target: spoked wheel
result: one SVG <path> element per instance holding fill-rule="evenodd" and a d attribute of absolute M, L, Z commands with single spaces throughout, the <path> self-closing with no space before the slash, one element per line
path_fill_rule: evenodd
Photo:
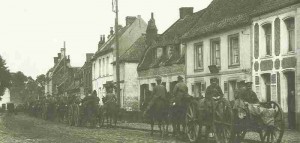
<path fill-rule="evenodd" d="M 279 105 L 276 103 L 271 101 L 271 102 L 264 103 L 264 106 L 268 107 L 266 108 L 272 109 L 275 111 L 274 114 L 274 125 L 266 125 L 262 130 L 260 133 L 260 137 L 262 142 L 265 143 L 280 143 L 282 139 L 284 131 L 284 123 L 283 112 Z"/>
<path fill-rule="evenodd" d="M 216 103 L 215 109 L 213 117 L 214 122 L 213 127 L 214 125 L 215 138 L 217 143 L 232 143 L 233 135 L 233 112 L 230 103 L 224 99 L 222 99 Z"/>
<path fill-rule="evenodd" d="M 196 111 L 195 105 L 191 104 L 190 104 L 187 109 L 186 116 L 186 129 L 187 135 L 189 139 L 190 142 L 196 142 L 198 138 L 199 128 L 199 124 L 197 122 L 197 114 L 196 116 L 197 109 Z"/>

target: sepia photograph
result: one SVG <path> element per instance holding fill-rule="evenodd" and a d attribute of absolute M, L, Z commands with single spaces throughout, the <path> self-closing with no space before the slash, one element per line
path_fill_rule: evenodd
<path fill-rule="evenodd" d="M 0 0 L 0 143 L 300 143 L 300 0 L 84 0 Z"/>

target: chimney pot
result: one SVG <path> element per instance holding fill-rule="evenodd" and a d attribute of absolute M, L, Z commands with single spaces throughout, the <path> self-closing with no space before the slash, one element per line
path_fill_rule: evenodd
<path fill-rule="evenodd" d="M 130 25 L 131 24 L 135 21 L 136 17 L 132 16 L 127 16 L 125 20 L 126 20 L 126 26 Z"/>

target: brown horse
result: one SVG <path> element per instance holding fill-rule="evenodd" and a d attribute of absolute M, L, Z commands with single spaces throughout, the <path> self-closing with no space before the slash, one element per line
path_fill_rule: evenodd
<path fill-rule="evenodd" d="M 102 114 L 104 117 L 102 119 L 102 126 L 104 123 L 104 121 L 106 117 L 107 125 L 112 126 L 112 121 L 114 124 L 114 126 L 116 126 L 117 120 L 119 114 L 119 110 L 120 110 L 119 106 L 116 101 L 112 100 L 110 100 L 108 101 L 107 97 L 103 97 L 102 100 L 104 104 L 103 107 L 101 107 L 99 112 L 102 112 Z"/>
<path fill-rule="evenodd" d="M 165 99 L 157 98 L 154 101 L 154 103 L 147 112 L 148 113 L 144 116 L 147 116 L 150 122 L 151 126 L 151 135 L 153 135 L 153 130 L 155 122 L 159 123 L 158 124 L 159 130 L 160 130 L 160 134 L 162 137 L 167 134 L 168 118 L 169 109 L 169 105 L 167 101 Z"/>

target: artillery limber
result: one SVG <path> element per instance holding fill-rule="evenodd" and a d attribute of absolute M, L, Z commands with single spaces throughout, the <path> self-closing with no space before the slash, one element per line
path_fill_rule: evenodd
<path fill-rule="evenodd" d="M 247 104 L 244 109 L 240 110 L 236 109 L 233 104 L 229 104 L 231 103 L 225 99 L 215 100 L 210 108 L 207 108 L 207 104 L 204 99 L 198 99 L 194 98 L 194 99 L 190 101 L 186 114 L 186 132 L 190 142 L 205 142 L 213 136 L 218 143 L 224 143 L 239 142 L 244 139 L 247 132 L 256 132 L 259 134 L 260 138 L 263 143 L 280 143 L 282 139 L 284 131 L 284 125 L 283 114 L 282 110 L 278 104 L 272 101 L 268 102 L 263 102 L 255 105 Z"/>

